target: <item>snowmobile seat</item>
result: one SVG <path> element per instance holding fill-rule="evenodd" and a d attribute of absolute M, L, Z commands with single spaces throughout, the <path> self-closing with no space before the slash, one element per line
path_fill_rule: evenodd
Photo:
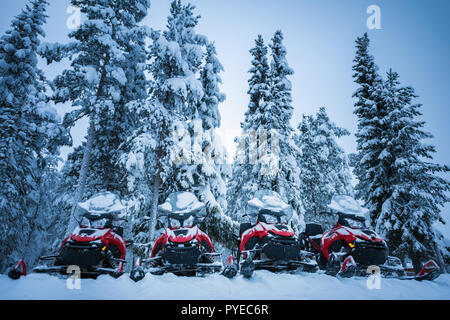
<path fill-rule="evenodd" d="M 310 224 L 306 224 L 305 232 L 307 236 L 323 235 L 323 229 L 321 225 L 320 224 L 312 223 Z"/>
<path fill-rule="evenodd" d="M 241 236 L 243 232 L 244 232 L 252 227 L 252 224 L 250 223 L 241 223 L 240 226 L 239 236 Z"/>

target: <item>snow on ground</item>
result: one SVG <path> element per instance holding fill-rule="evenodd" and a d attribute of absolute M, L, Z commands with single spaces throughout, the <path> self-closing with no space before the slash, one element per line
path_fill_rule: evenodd
<path fill-rule="evenodd" d="M 178 277 L 171 274 L 160 276 L 147 275 L 142 281 L 135 283 L 126 274 L 117 279 L 107 276 L 100 276 L 97 280 L 89 279 L 81 279 L 81 290 L 71 290 L 67 288 L 65 279 L 43 274 L 31 274 L 18 280 L 11 280 L 5 275 L 0 275 L 0 300 L 21 299 L 89 300 L 115 299 L 124 300 L 130 299 L 165 300 L 195 300 L 199 299 L 212 300 L 237 300 L 244 299 L 255 300 L 272 299 L 276 300 L 323 299 L 337 299 L 341 300 L 354 299 L 360 300 L 371 299 L 416 299 L 420 300 L 433 299 L 450 299 L 450 275 L 441 275 L 437 280 L 420 282 L 413 280 L 381 279 L 381 289 L 369 290 L 366 284 L 367 278 L 342 279 L 320 274 L 274 274 L 267 271 L 256 271 L 252 279 L 248 280 L 240 276 L 230 280 L 218 274 L 211 275 L 201 278 Z"/>

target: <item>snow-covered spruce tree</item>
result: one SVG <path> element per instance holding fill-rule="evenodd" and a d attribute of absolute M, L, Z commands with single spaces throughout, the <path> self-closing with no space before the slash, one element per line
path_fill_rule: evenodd
<path fill-rule="evenodd" d="M 267 139 L 268 149 L 270 154 L 279 154 L 275 162 L 278 166 L 275 175 L 270 174 L 263 177 L 271 179 L 271 189 L 279 193 L 282 198 L 293 207 L 299 217 L 294 216 L 294 222 L 298 228 L 304 223 L 304 208 L 300 196 L 300 192 L 299 169 L 296 161 L 299 151 L 293 139 L 293 129 L 290 124 L 293 110 L 291 93 L 292 87 L 291 82 L 286 78 L 295 72 L 290 68 L 286 59 L 286 49 L 283 44 L 283 35 L 281 31 L 277 30 L 273 37 L 270 45 L 272 58 L 270 72 L 270 86 L 269 99 L 263 109 L 264 117 L 265 121 L 262 121 L 261 125 L 267 132 Z"/>
<path fill-rule="evenodd" d="M 245 116 L 244 121 L 240 124 L 244 134 L 236 140 L 237 143 L 236 154 L 233 161 L 231 178 L 227 181 L 227 190 L 228 214 L 235 220 L 242 221 L 242 215 L 244 215 L 247 203 L 253 196 L 256 191 L 260 188 L 254 176 L 260 173 L 259 166 L 254 162 L 257 158 L 257 148 L 255 148 L 256 138 L 256 133 L 262 123 L 260 123 L 262 106 L 268 98 L 269 92 L 269 74 L 270 70 L 267 58 L 268 47 L 264 44 L 263 36 L 259 35 L 255 41 L 255 47 L 249 50 L 253 58 L 251 62 L 252 66 L 249 71 L 251 75 L 248 81 L 249 85 L 248 93 L 250 100 Z"/>
<path fill-rule="evenodd" d="M 173 147 L 173 133 L 174 125 L 186 107 L 184 100 L 199 97 L 191 92 L 197 92 L 201 85 L 196 79 L 186 58 L 187 52 L 180 49 L 185 37 L 192 39 L 192 33 L 181 33 L 185 28 L 185 23 L 196 24 L 182 19 L 191 8 L 190 6 L 184 9 L 180 2 L 174 1 L 171 5 L 171 14 L 168 19 L 167 30 L 162 33 L 158 31 L 152 31 L 151 36 L 152 40 L 148 55 L 149 61 L 148 69 L 152 76 L 149 99 L 137 101 L 128 106 L 138 115 L 138 124 L 133 134 L 126 143 L 125 148 L 128 152 L 121 158 L 128 172 L 128 188 L 131 193 L 134 205 L 133 216 L 133 233 L 138 249 L 136 253 L 140 255 L 146 255 L 151 248 L 152 242 L 155 238 L 155 230 L 157 223 L 157 206 L 164 201 L 167 194 L 163 190 L 163 183 L 168 179 L 173 176 L 174 164 L 171 151 Z M 202 57 L 194 54 L 196 47 L 192 46 L 193 51 L 190 62 L 200 65 Z"/>
<path fill-rule="evenodd" d="M 314 116 L 303 116 L 302 120 L 298 126 L 299 133 L 295 135 L 294 139 L 300 151 L 297 161 L 300 172 L 300 189 L 301 199 L 305 209 L 305 220 L 307 223 L 312 222 L 323 224 L 331 224 L 329 216 L 321 215 L 321 212 L 328 211 L 327 207 L 333 195 L 346 195 L 353 196 L 353 188 L 351 184 L 351 174 L 347 156 L 343 149 L 338 145 L 336 139 L 350 134 L 347 130 L 336 126 L 329 118 L 324 107 L 321 107 L 318 113 Z"/>
<path fill-rule="evenodd" d="M 354 166 L 354 174 L 358 178 L 358 182 L 355 187 L 356 197 L 363 200 L 368 209 L 372 226 L 375 227 L 375 222 L 382 209 L 382 205 L 389 195 L 390 186 L 387 180 L 389 163 L 383 160 L 380 156 L 384 149 L 385 142 L 383 139 L 383 134 L 386 129 L 386 124 L 381 121 L 386 115 L 386 109 L 381 101 L 378 88 L 382 82 L 382 78 L 378 75 L 378 68 L 369 52 L 369 45 L 370 41 L 366 32 L 362 37 L 358 37 L 356 41 L 356 56 L 354 60 L 353 73 L 354 80 L 359 86 L 353 96 L 357 100 L 354 106 L 354 112 L 358 118 L 358 128 L 355 135 L 357 139 L 357 153 L 350 156 L 352 168 Z"/>
<path fill-rule="evenodd" d="M 225 179 L 227 175 L 227 167 L 225 163 L 225 150 L 214 130 L 220 126 L 220 114 L 217 106 L 225 100 L 225 95 L 220 92 L 219 86 L 221 79 L 219 74 L 223 69 L 217 57 L 215 46 L 206 37 L 195 32 L 195 28 L 200 17 L 194 15 L 195 6 L 190 4 L 184 5 L 179 1 L 173 1 L 168 21 L 167 30 L 164 34 L 166 40 L 177 45 L 181 60 L 177 62 L 178 74 L 176 78 L 170 79 L 170 84 L 177 93 L 179 98 L 175 107 L 178 117 L 174 124 L 178 133 L 174 135 L 176 147 L 172 152 L 172 159 L 175 154 L 173 172 L 164 183 L 162 197 L 166 198 L 169 193 L 176 191 L 190 191 L 206 204 L 207 216 L 203 223 L 203 229 L 217 242 L 230 248 L 235 244 L 232 237 L 233 231 L 237 226 L 224 212 L 227 206 L 226 201 L 226 188 Z M 178 158 L 181 152 L 182 157 Z"/>
<path fill-rule="evenodd" d="M 432 155 L 435 151 L 434 147 L 423 142 L 424 139 L 432 138 L 432 134 L 422 131 L 425 123 L 416 118 L 422 115 L 420 111 L 421 105 L 412 101 L 417 97 L 412 87 L 400 87 L 399 75 L 391 70 L 387 74 L 387 78 L 380 88 L 382 101 L 387 110 L 386 116 L 380 120 L 387 128 L 383 133 L 384 149 L 380 157 L 385 162 L 391 164 L 387 169 L 388 174 L 386 178 L 390 188 L 389 196 L 384 202 L 376 221 L 376 231 L 385 236 L 392 253 L 402 258 L 408 257 L 412 260 L 415 271 L 420 271 L 421 263 L 432 257 L 436 258 L 441 268 L 445 273 L 445 267 L 437 241 L 437 237 L 432 226 L 437 221 L 444 223 L 439 211 L 449 200 L 447 194 L 450 190 L 450 183 L 436 174 L 450 171 L 448 167 L 429 162 L 433 159 Z"/>
<path fill-rule="evenodd" d="M 40 202 L 41 183 L 43 172 L 48 168 L 47 153 L 53 154 L 57 152 L 57 145 L 64 143 L 64 131 L 61 127 L 55 111 L 49 103 L 46 95 L 45 79 L 42 71 L 37 68 L 37 53 L 40 42 L 39 36 L 45 36 L 42 27 L 47 18 L 45 14 L 47 2 L 43 0 L 32 0 L 21 13 L 12 20 L 11 27 L 0 39 L 0 180 L 2 187 L 0 194 L 0 255 L 0 272 L 4 271 L 7 266 L 14 260 L 24 255 L 26 246 L 23 240 L 31 239 L 35 226 L 35 220 L 42 218 L 45 213 L 36 210 Z"/>
<path fill-rule="evenodd" d="M 233 169 L 233 176 L 229 184 L 229 196 L 236 207 L 232 209 L 235 215 L 242 215 L 246 203 L 257 189 L 267 189 L 275 191 L 288 203 L 292 205 L 296 213 L 293 220 L 295 228 L 300 228 L 303 223 L 303 206 L 300 199 L 299 180 L 299 173 L 296 161 L 298 150 L 293 140 L 293 130 L 290 124 L 292 112 L 291 84 L 287 77 L 293 74 L 293 70 L 289 67 L 286 58 L 286 49 L 282 43 L 283 37 L 281 30 L 276 32 L 270 45 L 272 58 L 269 71 L 266 71 L 266 50 L 259 36 L 255 49 L 250 52 L 254 57 L 252 70 L 251 68 L 252 77 L 249 82 L 250 88 L 249 92 L 251 101 L 242 127 L 245 135 L 241 140 L 237 155 L 241 161 L 236 162 Z M 242 166 L 242 160 L 249 161 Z"/>
<path fill-rule="evenodd" d="M 142 50 L 138 48 L 143 46 L 142 29 L 137 25 L 145 16 L 150 4 L 149 0 L 120 0 L 111 2 L 99 0 L 72 0 L 72 5 L 77 6 L 86 17 L 86 21 L 76 30 L 68 34 L 74 41 L 66 45 L 44 45 L 41 51 L 47 58 L 48 63 L 58 61 L 67 56 L 72 66 L 54 80 L 55 90 L 54 99 L 57 103 L 70 101 L 73 107 L 79 107 L 65 116 L 65 125 L 71 127 L 79 119 L 85 116 L 89 117 L 89 125 L 86 143 L 77 150 L 79 157 L 73 157 L 73 164 L 80 167 L 72 206 L 72 210 L 67 232 L 71 232 L 76 223 L 75 217 L 77 205 L 84 198 L 99 190 L 109 189 L 109 191 L 126 192 L 125 177 L 118 164 L 118 146 L 125 141 L 133 125 L 133 115 L 129 114 L 126 104 L 134 99 L 142 98 L 145 93 Z M 87 189 L 89 176 L 96 176 L 96 186 Z M 76 174 L 73 170 L 68 170 Z"/>

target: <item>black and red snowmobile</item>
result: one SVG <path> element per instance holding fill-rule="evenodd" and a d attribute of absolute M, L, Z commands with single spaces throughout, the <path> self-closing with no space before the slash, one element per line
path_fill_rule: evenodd
<path fill-rule="evenodd" d="M 119 215 L 125 208 L 121 203 L 117 196 L 111 193 L 100 193 L 87 201 L 78 205 L 83 211 L 79 216 L 79 225 L 70 235 L 65 238 L 56 254 L 42 257 L 40 259 L 46 261 L 53 261 L 48 265 L 41 265 L 34 268 L 33 272 L 39 273 L 60 274 L 66 275 L 74 271 L 74 267 L 79 269 L 81 277 L 90 277 L 95 278 L 99 275 L 104 274 L 108 274 L 114 277 L 118 277 L 123 274 L 123 265 L 125 262 L 126 246 L 132 243 L 130 240 L 128 243 L 123 239 L 123 227 L 119 224 L 126 220 Z M 22 259 L 9 273 L 10 277 L 16 279 L 23 275 L 27 274 L 23 272 L 18 268 L 27 269 Z"/>
<path fill-rule="evenodd" d="M 240 234 L 237 240 L 238 244 L 238 248 L 234 258 L 230 257 L 224 271 L 224 275 L 231 277 L 235 275 L 237 268 L 245 278 L 250 278 L 255 270 L 267 270 L 275 272 L 280 271 L 288 271 L 299 270 L 309 272 L 315 272 L 318 270 L 314 255 L 309 252 L 301 250 L 301 244 L 297 235 L 289 223 L 292 216 L 292 210 L 291 206 L 285 203 L 277 193 L 269 190 L 261 190 L 256 192 L 254 198 L 249 201 L 247 206 L 246 215 L 250 220 L 250 222 L 242 223 L 240 227 Z"/>
<path fill-rule="evenodd" d="M 407 276 L 400 259 L 389 255 L 389 249 L 387 243 L 375 232 L 366 227 L 364 213 L 358 202 L 349 196 L 334 196 L 329 207 L 333 212 L 323 213 L 337 215 L 338 219 L 332 229 L 324 233 L 321 224 L 306 224 L 306 229 L 302 235 L 303 241 L 303 249 L 315 253 L 321 270 L 325 270 L 326 274 L 334 276 L 338 275 L 342 277 L 363 276 L 372 274 L 377 268 L 382 276 L 402 279 L 433 280 L 439 276 L 441 270 L 433 259 L 424 264 L 420 273 L 414 276 Z"/>
<path fill-rule="evenodd" d="M 203 275 L 209 273 L 220 272 L 224 265 L 214 259 L 222 254 L 214 252 L 213 243 L 207 234 L 200 230 L 198 226 L 206 215 L 206 210 L 205 206 L 202 202 L 198 201 L 195 195 L 189 192 L 177 192 L 171 194 L 168 198 L 162 205 L 158 206 L 158 220 L 164 225 L 164 229 L 161 235 L 155 241 L 150 257 L 146 259 L 139 258 L 130 274 L 130 278 L 136 281 L 142 280 L 147 272 L 156 275 L 161 275 L 165 273 L 171 273 L 181 276 L 192 276 Z"/>

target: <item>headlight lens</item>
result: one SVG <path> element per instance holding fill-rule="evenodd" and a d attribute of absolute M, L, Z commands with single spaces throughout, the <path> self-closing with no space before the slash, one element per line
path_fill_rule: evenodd
<path fill-rule="evenodd" d="M 169 226 L 172 228 L 180 228 L 181 226 L 181 224 L 179 220 L 175 219 L 169 219 Z"/>

